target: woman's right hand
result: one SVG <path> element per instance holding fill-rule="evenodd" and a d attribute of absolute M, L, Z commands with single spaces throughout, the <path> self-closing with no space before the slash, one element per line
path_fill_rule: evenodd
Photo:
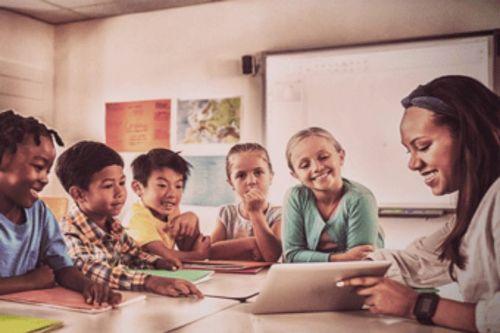
<path fill-rule="evenodd" d="M 355 287 L 357 294 L 366 297 L 364 304 L 369 308 L 370 312 L 378 314 L 394 315 L 402 317 L 412 318 L 413 310 L 417 297 L 417 293 L 411 288 L 400 283 L 384 277 L 356 277 L 337 282 L 337 287 L 346 287 L 348 286 Z"/>
<path fill-rule="evenodd" d="M 344 253 L 342 253 L 330 254 L 330 261 L 357 261 L 365 259 L 368 255 L 374 251 L 374 249 L 373 245 L 361 245 L 354 247 Z"/>

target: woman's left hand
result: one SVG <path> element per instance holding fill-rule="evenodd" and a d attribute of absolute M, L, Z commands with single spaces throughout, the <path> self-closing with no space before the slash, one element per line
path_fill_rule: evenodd
<path fill-rule="evenodd" d="M 410 318 L 417 298 L 417 292 L 410 288 L 400 283 L 390 279 L 381 277 L 357 277 L 344 280 L 337 283 L 337 286 L 342 287 L 351 286 L 356 287 L 357 294 L 367 297 L 364 304 L 369 307 L 369 311 L 373 313 L 391 315 Z"/>

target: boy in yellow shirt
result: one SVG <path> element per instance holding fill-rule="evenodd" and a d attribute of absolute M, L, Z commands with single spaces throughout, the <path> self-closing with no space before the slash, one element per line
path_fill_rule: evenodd
<path fill-rule="evenodd" d="M 191 212 L 180 213 L 179 207 L 186 182 L 190 172 L 191 165 L 178 154 L 168 149 L 157 148 L 139 156 L 132 162 L 133 179 L 132 186 L 133 191 L 139 196 L 140 201 L 134 204 L 129 215 L 125 219 L 125 225 L 128 225 L 128 232 L 141 247 L 148 252 L 158 255 L 166 259 L 177 258 L 181 260 L 192 259 L 205 259 L 209 257 L 210 243 L 210 238 L 202 235 L 199 229 L 199 224 L 197 216 Z M 179 250 L 174 250 L 176 245 Z"/>

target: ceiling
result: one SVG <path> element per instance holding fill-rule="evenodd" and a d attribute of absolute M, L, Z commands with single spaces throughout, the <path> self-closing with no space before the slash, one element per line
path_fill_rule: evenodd
<path fill-rule="evenodd" d="M 99 18 L 142 12 L 152 11 L 170 8 L 182 7 L 220 1 L 224 0 L 0 0 L 0 8 L 24 15 L 52 24 L 60 24 Z"/>

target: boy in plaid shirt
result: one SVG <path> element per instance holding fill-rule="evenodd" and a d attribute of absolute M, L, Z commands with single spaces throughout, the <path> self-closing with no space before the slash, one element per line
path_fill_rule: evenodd
<path fill-rule="evenodd" d="M 168 261 L 155 255 L 151 255 L 141 250 L 123 228 L 119 220 L 115 218 L 121 211 L 127 195 L 123 170 L 124 163 L 119 154 L 105 144 L 89 141 L 81 141 L 64 152 L 57 161 L 56 173 L 63 186 L 73 199 L 76 205 L 62 220 L 63 231 L 70 254 L 78 268 L 88 277 L 94 280 L 108 283 L 111 288 L 138 291 L 148 291 L 172 297 L 194 295 L 202 297 L 200 291 L 190 282 L 178 279 L 172 279 L 154 276 L 134 271 L 136 269 L 175 269 L 180 266 L 180 260 L 173 258 Z"/>

